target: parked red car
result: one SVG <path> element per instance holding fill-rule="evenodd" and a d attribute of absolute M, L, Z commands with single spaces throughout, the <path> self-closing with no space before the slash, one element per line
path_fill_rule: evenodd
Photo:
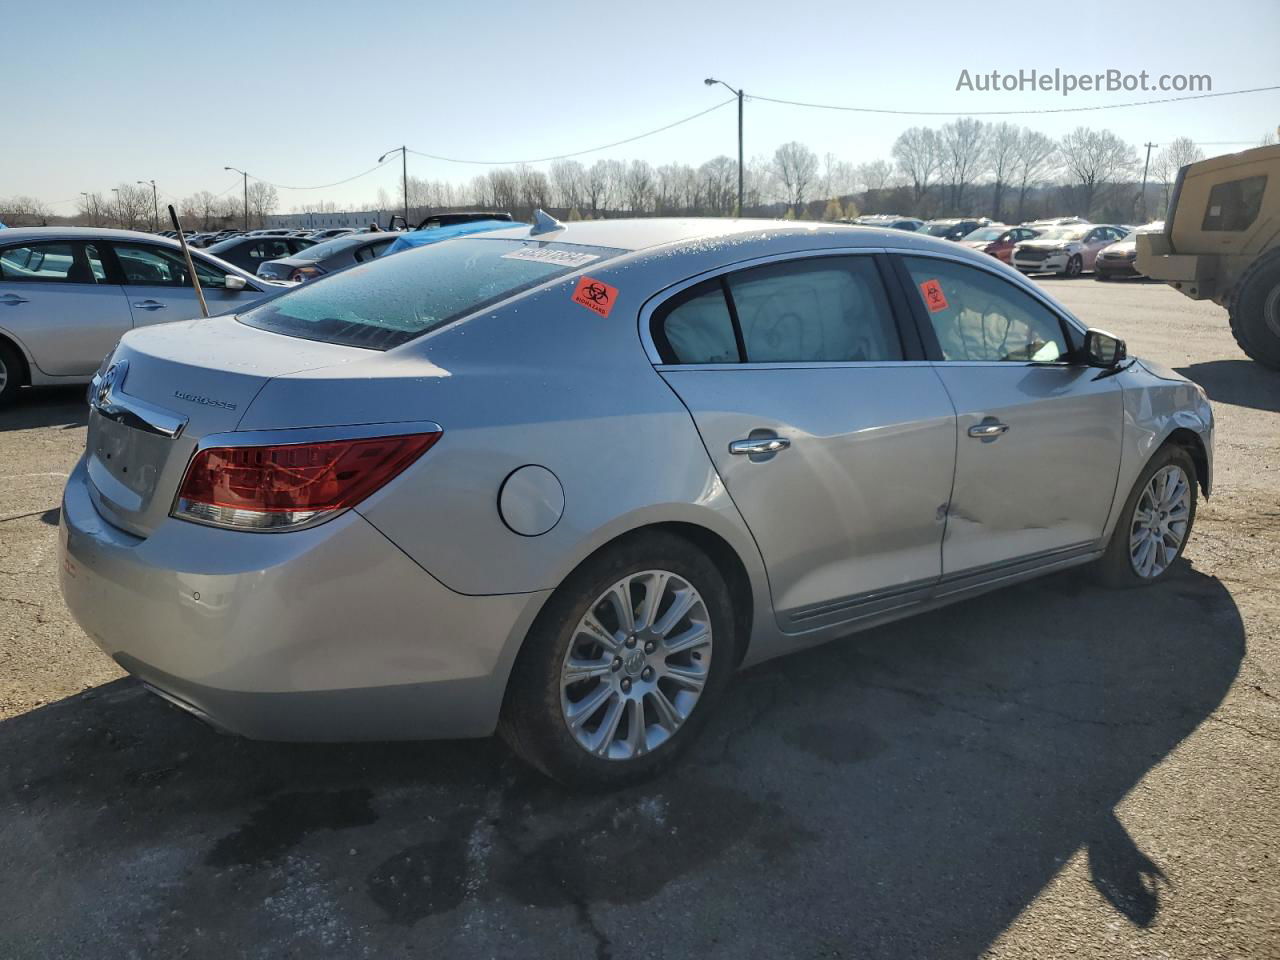
<path fill-rule="evenodd" d="M 1022 241 L 1035 238 L 1039 235 L 1039 231 L 1025 226 L 1013 227 L 1001 224 L 993 224 L 973 231 L 962 239 L 961 243 L 967 246 L 990 254 L 1005 263 L 1009 263 L 1014 245 Z"/>

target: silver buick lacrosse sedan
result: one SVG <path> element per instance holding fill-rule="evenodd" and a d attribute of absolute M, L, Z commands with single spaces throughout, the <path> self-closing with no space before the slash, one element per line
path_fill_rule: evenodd
<path fill-rule="evenodd" d="M 535 224 L 452 241 L 360 265 L 230 316 L 137 329 L 125 335 L 92 382 L 87 450 L 68 481 L 61 516 L 61 588 L 76 619 L 107 653 L 164 698 L 220 727 L 255 739 L 320 740 L 503 736 L 522 757 L 556 779 L 587 787 L 611 787 L 655 774 L 695 738 L 737 668 L 1048 572 L 1090 562 L 1108 585 L 1148 585 L 1173 573 L 1211 479 L 1214 419 L 1203 391 L 1163 366 L 1127 357 L 1123 341 L 1087 327 L 1017 272 L 986 255 L 931 237 L 869 228 L 741 220 L 622 220 L 562 225 L 541 214 Z"/>

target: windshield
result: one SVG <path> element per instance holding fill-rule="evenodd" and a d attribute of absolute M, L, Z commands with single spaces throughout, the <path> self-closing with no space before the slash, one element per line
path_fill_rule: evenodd
<path fill-rule="evenodd" d="M 987 228 L 981 228 L 970 233 L 963 238 L 967 241 L 993 241 L 999 239 L 1006 231 L 1007 227 L 989 227 Z"/>
<path fill-rule="evenodd" d="M 291 336 L 385 351 L 494 303 L 584 267 L 597 264 L 624 251 L 609 248 L 520 240 L 458 238 L 368 262 L 304 285 L 242 314 L 238 319 L 249 326 Z"/>
<path fill-rule="evenodd" d="M 918 229 L 933 236 L 943 237 L 955 229 L 957 225 L 953 222 L 949 223 L 943 222 L 938 223 L 927 223 Z"/>

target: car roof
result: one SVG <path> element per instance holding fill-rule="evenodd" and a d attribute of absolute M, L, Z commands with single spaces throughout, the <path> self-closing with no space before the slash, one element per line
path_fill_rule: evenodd
<path fill-rule="evenodd" d="M 0 239 L 7 243 L 13 240 L 67 238 L 94 239 L 145 240 L 179 247 L 177 240 L 157 234 L 141 231 L 105 228 L 57 226 L 47 227 L 27 227 L 6 229 Z"/>

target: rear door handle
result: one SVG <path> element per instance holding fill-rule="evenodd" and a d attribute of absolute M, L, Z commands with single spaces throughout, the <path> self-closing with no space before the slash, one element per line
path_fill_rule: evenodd
<path fill-rule="evenodd" d="M 972 426 L 967 430 L 970 437 L 986 440 L 992 440 L 997 438 L 1007 432 L 1009 428 L 1006 424 L 999 422 L 985 422 Z"/>
<path fill-rule="evenodd" d="M 773 437 L 761 437 L 737 440 L 729 443 L 729 453 L 736 455 L 773 455 L 790 447 L 790 440 L 783 437 L 771 436 Z"/>
<path fill-rule="evenodd" d="M 5 294 L 4 296 L 0 296 L 0 303 L 3 303 L 7 305 L 17 305 L 29 302 L 27 299 L 15 294 Z"/>
<path fill-rule="evenodd" d="M 133 307 L 152 311 L 165 308 L 167 304 L 151 299 L 135 302 L 132 305 Z"/>

